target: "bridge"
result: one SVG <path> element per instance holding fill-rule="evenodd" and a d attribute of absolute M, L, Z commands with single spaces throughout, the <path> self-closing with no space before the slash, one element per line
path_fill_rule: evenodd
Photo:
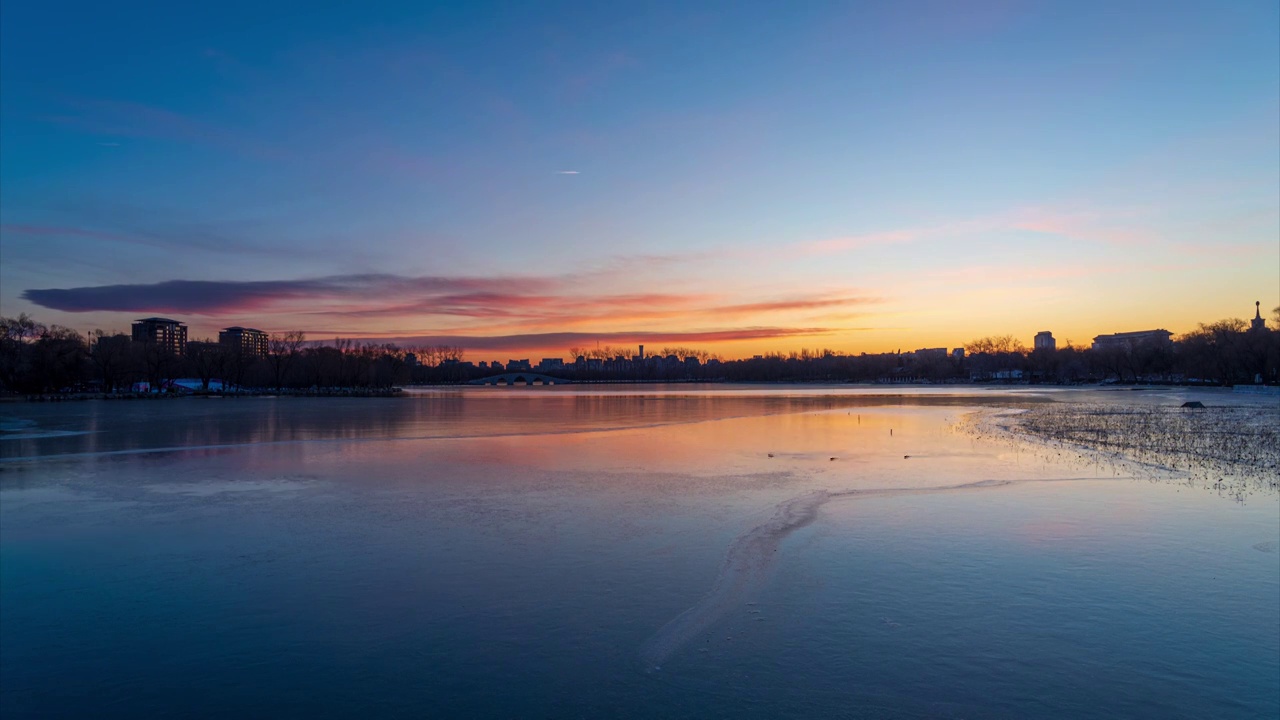
<path fill-rule="evenodd" d="M 508 373 L 486 377 L 470 381 L 469 384 L 476 385 L 525 385 L 529 386 L 536 385 L 554 385 L 567 384 L 572 381 L 561 378 L 557 378 L 535 373 L 523 372 L 521 373 Z"/>

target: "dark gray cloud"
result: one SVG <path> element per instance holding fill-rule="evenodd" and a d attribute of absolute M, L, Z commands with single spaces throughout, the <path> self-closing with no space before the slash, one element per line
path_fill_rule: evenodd
<path fill-rule="evenodd" d="M 97 311 L 183 313 L 213 316 L 273 312 L 298 312 L 320 316 L 372 319 L 432 315 L 478 318 L 541 318 L 545 320 L 619 317 L 654 320 L 671 319 L 699 312 L 725 319 L 735 316 L 746 317 L 772 312 L 818 310 L 878 303 L 881 299 L 872 297 L 813 295 L 726 305 L 718 304 L 714 296 L 695 293 L 583 293 L 582 281 L 606 278 L 607 272 L 580 275 L 471 277 L 461 276 L 426 276 L 410 277 L 379 273 L 338 275 L 307 279 L 252 281 L 213 281 L 175 280 L 146 284 L 126 284 L 58 289 L 27 289 L 21 297 L 43 307 L 68 312 Z"/>
<path fill-rule="evenodd" d="M 263 310 L 288 301 L 381 301 L 393 298 L 428 298 L 436 295 L 474 292 L 526 293 L 547 289 L 553 282 L 542 278 L 416 277 L 406 277 L 387 274 L 360 274 L 293 280 L 251 281 L 207 281 L 175 280 L 149 284 L 128 284 L 58 289 L 28 289 L 21 294 L 23 298 L 43 307 L 68 312 L 108 311 L 182 313 L 221 315 Z"/>

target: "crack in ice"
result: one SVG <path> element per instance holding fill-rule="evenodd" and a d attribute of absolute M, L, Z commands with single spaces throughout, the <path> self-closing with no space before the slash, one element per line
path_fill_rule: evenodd
<path fill-rule="evenodd" d="M 823 505 L 832 500 L 877 496 L 902 496 L 1008 486 L 1028 482 L 1046 482 L 1070 480 L 1111 480 L 1116 478 L 1045 478 L 1012 480 L 986 480 L 938 487 L 856 489 L 832 492 L 819 490 L 784 501 L 778 505 L 770 519 L 737 537 L 728 548 L 725 559 L 711 589 L 695 604 L 668 622 L 641 646 L 639 654 L 641 665 L 647 671 L 661 670 L 661 664 L 696 637 L 705 633 L 729 611 L 742 603 L 746 596 L 764 584 L 773 565 L 781 542 L 791 533 L 812 523 Z"/>

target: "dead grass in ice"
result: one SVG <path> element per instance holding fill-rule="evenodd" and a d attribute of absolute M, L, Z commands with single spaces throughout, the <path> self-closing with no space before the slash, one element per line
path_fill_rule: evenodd
<path fill-rule="evenodd" d="M 970 435 L 1036 446 L 1047 454 L 1068 455 L 1085 462 L 1107 464 L 1116 472 L 1143 477 L 1177 479 L 1224 493 L 1242 501 L 1246 496 L 1258 492 L 1273 494 L 1280 492 L 1280 407 L 1214 407 L 1199 409 L 1071 403 L 1057 403 L 1018 410 L 986 411 L 971 414 L 958 421 L 957 429 Z"/>

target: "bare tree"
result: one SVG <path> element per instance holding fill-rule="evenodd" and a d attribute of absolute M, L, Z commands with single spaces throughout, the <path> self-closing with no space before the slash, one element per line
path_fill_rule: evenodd
<path fill-rule="evenodd" d="M 284 381 L 290 369 L 296 361 L 301 349 L 305 342 L 305 334 L 301 331 L 292 331 L 282 334 L 271 334 L 268 343 L 268 361 L 272 370 L 276 390 L 280 391 L 283 387 Z"/>
<path fill-rule="evenodd" d="M 1010 335 L 983 337 L 966 344 L 964 349 L 971 354 L 1027 354 L 1027 347 L 1014 336 Z"/>
<path fill-rule="evenodd" d="M 87 360 L 87 347 L 83 338 L 78 332 L 66 327 L 52 325 L 47 327 L 41 335 L 30 347 L 32 354 L 32 378 L 36 387 L 42 391 L 59 391 L 78 384 L 85 375 L 85 367 Z"/>
<path fill-rule="evenodd" d="M 90 356 L 101 378 L 104 392 L 113 392 L 124 385 L 131 369 L 131 352 L 132 338 L 120 332 L 110 335 L 99 329 L 90 334 Z"/>
<path fill-rule="evenodd" d="M 170 347 L 151 341 L 141 343 L 141 363 L 144 370 L 145 377 L 152 391 L 164 389 L 166 382 L 177 376 L 182 364 L 182 358 L 174 353 Z"/>
<path fill-rule="evenodd" d="M 208 391 L 211 382 L 221 371 L 225 365 L 225 351 L 223 347 L 210 340 L 189 342 L 187 346 L 187 352 L 192 368 L 201 382 L 202 390 Z"/>

